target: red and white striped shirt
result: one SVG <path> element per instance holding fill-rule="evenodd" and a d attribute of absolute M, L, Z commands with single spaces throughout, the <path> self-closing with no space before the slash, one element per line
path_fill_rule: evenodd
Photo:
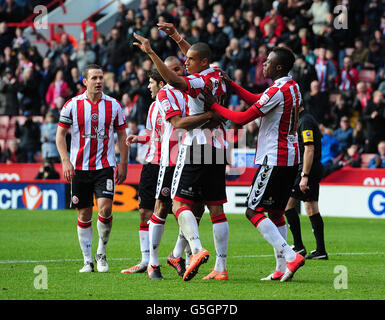
<path fill-rule="evenodd" d="M 188 104 L 186 108 L 186 116 L 201 114 L 208 110 L 205 109 L 204 98 L 201 92 L 210 81 L 213 87 L 212 94 L 216 96 L 219 102 L 221 101 L 221 97 L 226 93 L 226 86 L 222 80 L 220 71 L 211 67 L 197 74 L 190 75 L 184 78 L 187 84 L 188 88 L 186 92 L 189 96 Z M 226 148 L 227 144 L 225 137 L 226 135 L 223 127 L 221 125 L 220 127 L 212 130 L 204 130 L 197 128 L 187 132 L 184 138 L 183 143 L 190 146 L 195 138 L 198 144 L 209 144 L 221 149 Z"/>
<path fill-rule="evenodd" d="M 302 98 L 298 84 L 290 77 L 282 77 L 274 82 L 272 86 L 265 91 L 255 105 L 262 114 L 257 143 L 255 164 L 264 164 L 265 160 L 267 165 L 280 166 L 290 166 L 297 165 L 299 161 L 299 151 L 297 129 L 299 110 Z"/>
<path fill-rule="evenodd" d="M 162 116 L 159 112 L 159 107 L 155 100 L 150 106 L 147 117 L 146 124 L 146 130 L 148 130 L 150 135 L 148 143 L 148 150 L 145 157 L 144 161 L 147 163 L 159 164 L 160 159 L 161 155 L 161 141 L 163 122 Z"/>
<path fill-rule="evenodd" d="M 212 105 L 211 109 L 228 119 L 242 125 L 261 117 L 261 121 L 258 136 L 255 160 L 255 164 L 277 166 L 293 166 L 298 164 L 299 160 L 299 154 L 298 137 L 296 131 L 298 122 L 299 108 L 302 100 L 298 85 L 291 77 L 287 76 L 275 81 L 262 95 L 258 95 L 257 102 L 252 105 L 245 112 L 236 112 L 223 107 L 215 103 Z"/>
<path fill-rule="evenodd" d="M 173 117 L 177 115 L 182 117 L 186 116 L 186 107 L 188 103 L 188 95 L 177 89 L 169 85 L 165 85 L 157 94 L 156 102 L 159 106 L 159 111 L 163 119 L 164 126 L 163 129 L 161 145 L 161 160 L 160 164 L 163 166 L 175 166 L 178 154 L 178 146 L 179 140 L 178 133 L 169 120 Z"/>
<path fill-rule="evenodd" d="M 83 93 L 67 101 L 61 110 L 59 122 L 59 126 L 66 128 L 72 127 L 70 161 L 76 170 L 97 170 L 116 166 L 115 150 L 114 143 L 114 131 L 126 129 L 126 123 L 121 106 L 117 100 L 104 94 L 98 102 L 94 105 L 87 97 L 87 90 Z"/>

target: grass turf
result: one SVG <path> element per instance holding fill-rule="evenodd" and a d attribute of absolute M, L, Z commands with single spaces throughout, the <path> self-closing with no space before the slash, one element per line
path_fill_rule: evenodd
<path fill-rule="evenodd" d="M 172 268 L 167 265 L 166 258 L 173 248 L 177 235 L 177 225 L 174 217 L 169 216 L 159 253 L 164 281 L 150 281 L 146 274 L 121 274 L 120 270 L 131 266 L 139 262 L 140 253 L 138 236 L 139 212 L 115 213 L 110 241 L 107 248 L 107 253 L 110 269 L 108 273 L 79 274 L 78 270 L 82 267 L 82 258 L 76 232 L 76 212 L 71 210 L 63 211 L 15 211 L 0 211 L 0 300 L 153 300 L 348 300 L 377 300 L 385 298 L 384 284 L 385 274 L 378 271 L 383 269 L 385 253 L 383 241 L 384 220 L 372 219 L 357 219 L 324 217 L 326 246 L 329 256 L 329 261 L 307 261 L 304 267 L 300 269 L 291 282 L 262 281 L 258 279 L 268 275 L 274 268 L 275 262 L 272 248 L 242 215 L 228 214 L 230 229 L 228 260 L 229 281 L 201 280 L 201 278 L 210 272 L 215 262 L 215 252 L 212 235 L 212 226 L 208 214 L 204 215 L 200 227 L 201 242 L 211 254 L 209 262 L 201 267 L 197 276 L 189 282 L 183 282 Z M 301 216 L 304 243 L 309 253 L 314 247 L 315 243 L 308 217 Z M 46 267 L 48 276 L 48 289 L 36 289 L 34 283 L 39 274 L 34 272 L 35 267 L 41 265 Z M 347 289 L 336 289 L 334 283 L 340 283 L 341 271 L 341 265 L 347 272 Z M 94 253 L 97 245 L 96 213 L 94 213 Z M 292 238 L 289 230 L 288 237 L 291 244 Z"/>

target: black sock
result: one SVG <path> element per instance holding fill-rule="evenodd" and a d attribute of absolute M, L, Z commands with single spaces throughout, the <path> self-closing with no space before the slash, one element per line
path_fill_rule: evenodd
<path fill-rule="evenodd" d="M 301 228 L 299 216 L 295 208 L 293 208 L 286 211 L 285 212 L 285 216 L 286 216 L 289 227 L 293 236 L 294 245 L 296 249 L 300 249 L 304 248 L 301 235 Z"/>
<path fill-rule="evenodd" d="M 321 253 L 326 253 L 325 249 L 324 236 L 324 227 L 323 220 L 319 212 L 309 217 L 312 225 L 313 231 L 316 241 L 316 250 Z"/>

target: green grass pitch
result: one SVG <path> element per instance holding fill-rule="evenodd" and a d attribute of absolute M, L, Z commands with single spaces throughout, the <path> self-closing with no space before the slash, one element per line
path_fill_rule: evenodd
<path fill-rule="evenodd" d="M 201 267 L 197 276 L 189 282 L 183 282 L 172 268 L 167 265 L 166 258 L 173 248 L 177 235 L 177 225 L 174 217 L 169 216 L 159 253 L 164 281 L 150 281 L 146 274 L 121 274 L 120 270 L 138 263 L 140 254 L 138 234 L 139 224 L 139 212 L 115 213 L 110 241 L 107 248 L 107 253 L 110 269 L 108 273 L 79 274 L 78 270 L 82 267 L 82 258 L 76 232 L 76 212 L 71 210 L 65 211 L 29 211 L 25 210 L 9 211 L 2 210 L 0 214 L 0 300 L 185 300 L 353 300 L 383 300 L 385 296 L 385 275 L 383 271 L 385 254 L 384 243 L 384 230 L 385 220 L 338 218 L 324 217 L 326 245 L 329 256 L 329 261 L 308 261 L 296 274 L 293 281 L 285 283 L 258 280 L 273 271 L 275 264 L 272 248 L 246 219 L 243 215 L 228 214 L 230 229 L 228 260 L 229 281 L 202 280 L 203 276 L 210 272 L 215 262 L 215 252 L 212 235 L 212 226 L 208 214 L 204 215 L 200 227 L 200 234 L 203 246 L 212 253 L 209 262 Z M 308 217 L 301 216 L 304 243 L 309 251 L 314 249 L 315 243 Z M 47 289 L 35 289 L 36 279 L 40 274 L 37 266 L 43 266 L 47 272 Z M 94 253 L 97 245 L 96 213 L 94 213 L 93 225 L 94 231 Z M 288 239 L 291 244 L 292 238 L 289 230 Z"/>

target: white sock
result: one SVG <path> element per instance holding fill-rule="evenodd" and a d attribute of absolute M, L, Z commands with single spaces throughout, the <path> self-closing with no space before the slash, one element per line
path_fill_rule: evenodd
<path fill-rule="evenodd" d="M 179 227 L 179 232 L 177 240 L 174 248 L 172 252 L 173 256 L 176 258 L 182 257 L 185 250 L 188 244 L 188 242 L 184 236 L 183 233 Z"/>
<path fill-rule="evenodd" d="M 140 264 L 142 265 L 146 265 L 147 266 L 149 262 L 150 251 L 149 238 L 149 224 L 147 223 L 141 223 L 140 226 L 139 234 L 140 246 L 141 254 L 142 256 Z"/>
<path fill-rule="evenodd" d="M 93 261 L 92 254 L 92 243 L 93 235 L 92 224 L 92 220 L 91 220 L 87 222 L 83 222 L 78 219 L 77 226 L 77 230 L 80 247 L 84 258 L 84 263 L 91 262 Z"/>
<path fill-rule="evenodd" d="M 266 218 L 259 222 L 257 226 L 258 231 L 262 234 L 266 241 L 268 241 L 277 251 L 281 251 L 284 256 L 286 261 L 290 261 L 294 260 L 296 256 L 295 253 L 283 238 L 274 223 L 268 218 Z"/>
<path fill-rule="evenodd" d="M 274 252 L 276 259 L 276 270 L 280 272 L 285 272 L 286 268 L 286 261 L 282 250 L 280 251 L 274 248 Z M 285 225 L 283 226 L 277 227 L 283 239 L 286 240 L 287 238 L 287 226 Z"/>
<path fill-rule="evenodd" d="M 153 214 L 150 220 L 149 227 L 149 236 L 150 252 L 149 265 L 152 266 L 159 266 L 159 261 L 158 252 L 161 240 L 164 230 L 164 226 L 166 219 L 159 218 L 159 217 L 154 214 Z"/>
<path fill-rule="evenodd" d="M 193 254 L 197 254 L 202 247 L 201 242 L 199 236 L 198 225 L 195 217 L 191 210 L 187 207 L 183 207 L 178 210 L 177 215 L 178 222 L 181 229 L 186 239 L 189 243 L 192 253 Z"/>
<path fill-rule="evenodd" d="M 213 234 L 214 242 L 216 250 L 216 261 L 214 269 L 217 272 L 221 272 L 226 270 L 226 265 L 228 245 L 229 229 L 229 225 L 225 215 L 223 214 L 212 217 L 213 229 Z"/>
<path fill-rule="evenodd" d="M 109 239 L 112 226 L 112 215 L 111 215 L 107 218 L 101 217 L 99 214 L 97 224 L 97 228 L 99 236 L 99 241 L 97 250 L 97 254 L 105 254 L 106 252 L 106 246 L 107 244 Z"/>

